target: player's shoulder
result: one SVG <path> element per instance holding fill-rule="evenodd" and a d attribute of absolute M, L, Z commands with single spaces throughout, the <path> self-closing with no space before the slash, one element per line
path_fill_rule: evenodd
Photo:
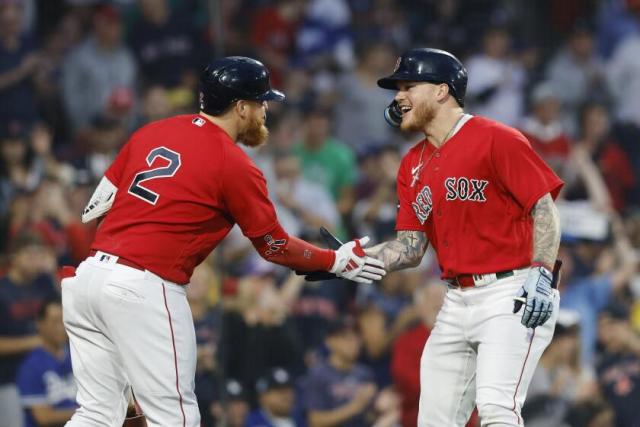
<path fill-rule="evenodd" d="M 528 141 L 521 131 L 513 127 L 489 118 L 481 116 L 474 116 L 470 122 L 474 127 L 474 134 L 483 133 L 488 133 L 494 143 L 511 143 L 516 141 L 525 143 L 530 146 Z"/>
<path fill-rule="evenodd" d="M 183 115 L 177 115 L 147 123 L 139 128 L 134 134 L 156 133 L 159 132 L 165 133 L 174 131 L 182 133 L 197 134 L 199 130 L 204 129 L 206 124 L 209 123 L 213 125 L 201 116 L 194 114 L 187 114 Z"/>
<path fill-rule="evenodd" d="M 141 127 L 132 134 L 128 144 L 137 147 L 144 152 L 148 147 L 162 145 L 186 152 L 198 153 L 198 155 L 206 157 L 205 153 L 212 154 L 211 151 L 218 152 L 222 147 L 234 145 L 227 133 L 219 127 L 205 118 L 197 114 L 187 114 L 179 115 L 151 122 Z"/>

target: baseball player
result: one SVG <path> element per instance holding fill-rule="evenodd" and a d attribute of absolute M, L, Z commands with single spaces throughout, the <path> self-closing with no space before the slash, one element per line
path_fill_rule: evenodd
<path fill-rule="evenodd" d="M 193 271 L 237 223 L 262 257 L 272 262 L 300 270 L 325 270 L 358 282 L 369 282 L 383 277 L 382 262 L 366 257 L 362 249 L 368 238 L 347 243 L 335 251 L 319 248 L 287 234 L 279 224 L 262 174 L 237 143 L 256 146 L 266 142 L 268 131 L 264 125 L 268 101 L 282 101 L 285 95 L 270 87 L 268 70 L 260 62 L 244 57 L 228 57 L 213 61 L 202 71 L 200 85 L 200 113 L 178 116 L 152 123 L 135 132 L 105 173 L 82 216 L 84 222 L 102 218 L 89 256 L 62 284 L 64 321 L 70 340 L 73 369 L 78 388 L 77 401 L 80 407 L 66 426 L 121 426 L 125 415 L 128 391 L 132 388 L 149 426 L 199 426 L 200 420 L 194 389 L 196 357 L 196 340 L 185 288 Z"/>
<path fill-rule="evenodd" d="M 552 275 L 560 240 L 558 213 L 553 202 L 563 183 L 535 153 L 521 133 L 514 129 L 483 117 L 467 115 L 463 110 L 467 78 L 466 70 L 457 58 L 446 51 L 425 48 L 409 50 L 400 57 L 392 74 L 377 81 L 380 87 L 396 91 L 395 99 L 385 112 L 386 120 L 406 132 L 423 132 L 426 137 L 410 150 L 403 159 L 397 177 L 398 212 L 397 217 L 397 238 L 364 251 L 383 261 L 386 269 L 393 270 L 417 266 L 430 243 L 436 252 L 443 279 L 449 283 L 448 293 L 421 359 L 421 388 L 418 423 L 421 427 L 463 426 L 477 404 L 482 426 L 522 426 L 521 408 L 538 359 L 551 340 L 559 302 L 558 292 L 552 288 Z"/>

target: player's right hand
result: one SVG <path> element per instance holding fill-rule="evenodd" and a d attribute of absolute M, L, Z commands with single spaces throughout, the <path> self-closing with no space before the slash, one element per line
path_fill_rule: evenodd
<path fill-rule="evenodd" d="M 335 251 L 335 261 L 332 267 L 329 271 L 340 277 L 360 283 L 371 283 L 375 280 L 380 280 L 386 273 L 383 262 L 374 258 L 367 256 L 362 248 L 370 241 L 368 236 L 345 243 Z"/>
<path fill-rule="evenodd" d="M 525 282 L 515 299 L 513 312 L 517 313 L 524 304 L 526 306 L 522 315 L 521 322 L 524 326 L 532 328 L 543 325 L 551 316 L 554 307 L 553 302 L 554 295 L 552 287 L 553 275 L 549 270 L 541 266 L 537 266 L 531 268 Z"/>

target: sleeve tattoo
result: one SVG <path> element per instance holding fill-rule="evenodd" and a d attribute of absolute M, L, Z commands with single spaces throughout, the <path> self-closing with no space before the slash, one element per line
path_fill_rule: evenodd
<path fill-rule="evenodd" d="M 533 262 L 540 263 L 551 268 L 553 267 L 557 257 L 560 241 L 560 222 L 557 209 L 550 195 L 547 194 L 537 201 L 532 211 L 534 232 L 533 241 Z"/>
<path fill-rule="evenodd" d="M 383 261 L 387 270 L 390 271 L 418 266 L 428 246 L 428 240 L 424 232 L 420 231 L 398 231 L 396 240 L 384 242 L 373 247 L 364 250 L 368 255 Z"/>

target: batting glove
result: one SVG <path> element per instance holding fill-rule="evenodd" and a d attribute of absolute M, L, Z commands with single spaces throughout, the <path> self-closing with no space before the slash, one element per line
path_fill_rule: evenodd
<path fill-rule="evenodd" d="M 363 237 L 363 238 L 351 241 L 342 245 L 335 252 L 335 261 L 332 267 L 329 271 L 340 277 L 360 283 L 372 283 L 373 280 L 380 280 L 386 273 L 383 262 L 374 258 L 367 256 L 362 247 L 366 245 L 369 241 L 369 237 Z"/>
<path fill-rule="evenodd" d="M 521 319 L 521 323 L 528 328 L 534 328 L 542 325 L 550 318 L 553 311 L 553 291 L 552 287 L 553 275 L 549 270 L 541 266 L 531 267 L 527 278 L 518 295 L 515 299 L 513 312 L 517 313 L 524 304 L 525 308 Z"/>

